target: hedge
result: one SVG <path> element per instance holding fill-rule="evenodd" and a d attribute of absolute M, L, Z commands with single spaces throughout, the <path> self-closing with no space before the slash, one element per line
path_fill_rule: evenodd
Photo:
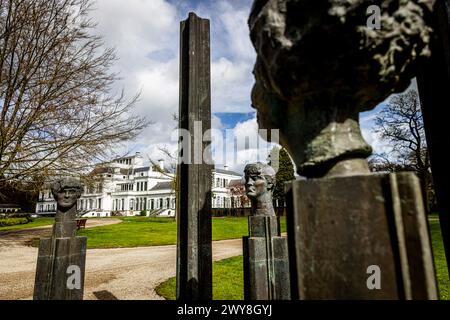
<path fill-rule="evenodd" d="M 1 219 L 18 218 L 26 218 L 28 222 L 32 222 L 33 220 L 31 217 L 30 213 L 22 212 L 19 212 L 15 213 L 8 213 L 1 215 L 0 216 L 0 221 Z"/>
<path fill-rule="evenodd" d="M 27 218 L 23 217 L 21 218 L 4 218 L 0 219 L 0 227 L 17 225 L 20 224 L 26 224 L 30 221 Z"/>

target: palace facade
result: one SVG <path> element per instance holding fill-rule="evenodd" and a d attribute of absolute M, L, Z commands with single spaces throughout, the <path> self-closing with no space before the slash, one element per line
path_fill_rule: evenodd
<path fill-rule="evenodd" d="M 164 162 L 160 159 L 158 167 L 154 165 L 145 165 L 142 157 L 138 151 L 135 155 L 114 160 L 111 164 L 100 166 L 94 170 L 93 174 L 97 182 L 90 186 L 85 186 L 84 191 L 77 204 L 77 208 L 84 217 L 102 217 L 114 215 L 137 215 L 144 213 L 148 216 L 174 216 L 176 207 L 175 192 L 173 186 L 173 174 L 164 169 Z M 221 208 L 240 207 L 240 198 L 232 195 L 228 187 L 231 182 L 235 183 L 242 180 L 242 176 L 238 173 L 224 169 L 215 168 L 212 173 L 212 208 Z M 56 203 L 49 189 L 40 192 L 36 208 L 36 215 L 48 215 L 56 212 Z"/>

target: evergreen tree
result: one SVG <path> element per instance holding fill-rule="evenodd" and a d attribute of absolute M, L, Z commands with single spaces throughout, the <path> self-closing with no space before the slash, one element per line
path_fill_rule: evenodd
<path fill-rule="evenodd" d="M 278 200 L 279 205 L 282 209 L 284 202 L 285 198 L 284 193 L 284 183 L 295 179 L 294 172 L 294 166 L 287 152 L 284 148 L 279 149 L 279 148 L 274 147 L 271 152 L 269 158 L 269 164 L 276 170 L 278 166 L 278 170 L 276 176 L 276 182 L 273 194 L 274 201 Z M 278 157 L 276 156 L 278 152 Z"/>

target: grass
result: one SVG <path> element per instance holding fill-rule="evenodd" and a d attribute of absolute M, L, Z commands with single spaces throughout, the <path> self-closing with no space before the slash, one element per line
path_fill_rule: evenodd
<path fill-rule="evenodd" d="M 244 297 L 243 292 L 243 272 L 242 255 L 214 262 L 213 265 L 213 300 L 243 300 Z M 158 285 L 155 290 L 159 295 L 164 297 L 169 300 L 176 300 L 176 278 L 174 277 Z"/>
<path fill-rule="evenodd" d="M 33 218 L 33 221 L 26 224 L 15 225 L 13 226 L 8 226 L 0 227 L 0 231 L 4 231 L 20 229 L 30 228 L 48 225 L 52 225 L 54 221 L 54 217 L 43 217 L 39 218 Z"/>
<path fill-rule="evenodd" d="M 148 246 L 177 244 L 177 225 L 175 220 L 170 218 L 129 217 L 121 217 L 122 223 L 118 224 L 97 227 L 78 231 L 77 236 L 88 236 L 88 248 L 110 248 L 125 247 Z M 218 217 L 212 219 L 212 237 L 213 241 L 220 240 L 238 238 L 248 234 L 248 230 L 247 217 L 232 218 L 226 217 Z M 285 219 L 281 219 L 281 230 L 285 232 Z"/>
<path fill-rule="evenodd" d="M 436 274 L 437 277 L 441 300 L 450 300 L 450 282 L 445 255 L 440 227 L 438 219 L 431 217 L 429 221 L 433 252 L 435 264 Z"/>

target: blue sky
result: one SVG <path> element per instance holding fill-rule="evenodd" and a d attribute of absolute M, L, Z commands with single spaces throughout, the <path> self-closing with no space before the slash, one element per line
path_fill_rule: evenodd
<path fill-rule="evenodd" d="M 178 112 L 178 96 L 179 30 L 180 20 L 185 20 L 191 10 L 201 17 L 210 19 L 211 31 L 211 74 L 212 120 L 213 128 L 222 130 L 231 129 L 240 134 L 249 132 L 256 133 L 257 129 L 255 110 L 251 108 L 250 94 L 254 81 L 252 70 L 256 55 L 250 41 L 247 23 L 252 0 L 213 0 L 209 1 L 159 0 L 97 0 L 91 17 L 99 23 L 94 33 L 102 35 L 106 46 L 115 47 L 118 59 L 113 71 L 119 72 L 121 79 L 114 88 L 118 93 L 124 87 L 126 95 L 130 97 L 137 92 L 141 92 L 140 100 L 135 107 L 134 113 L 145 116 L 153 122 L 136 140 L 122 146 L 121 151 L 132 152 L 139 151 L 154 160 L 162 157 L 159 148 L 163 146 L 175 152 L 177 143 L 171 137 L 176 124 L 171 115 Z M 386 149 L 371 130 L 374 115 L 382 107 L 378 107 L 373 111 L 360 114 L 361 124 L 364 137 L 379 152 Z M 241 162 L 249 162 L 256 152 L 242 150 L 241 155 L 247 154 L 249 158 L 242 157 Z M 228 166 L 235 170 L 242 170 L 242 164 Z"/>

